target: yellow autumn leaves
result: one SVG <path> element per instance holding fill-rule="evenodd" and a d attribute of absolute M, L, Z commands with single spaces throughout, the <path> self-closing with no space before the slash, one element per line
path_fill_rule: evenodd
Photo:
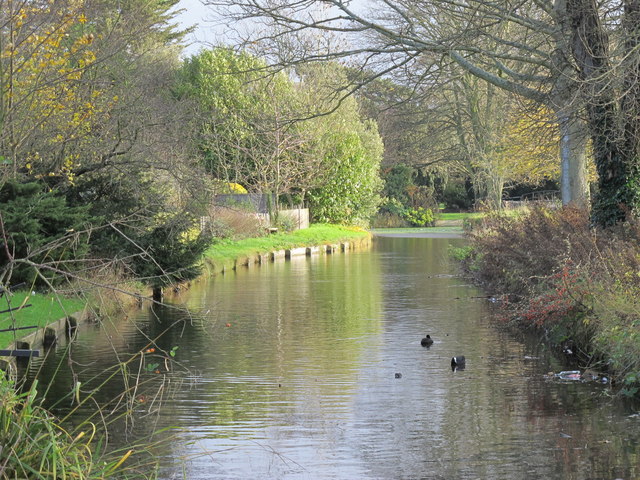
<path fill-rule="evenodd" d="M 7 28 L 0 32 L 2 49 L 0 53 L 4 67 L 0 73 L 0 106 L 2 122 L 0 122 L 0 145 L 5 155 L 10 154 L 19 169 L 23 168 L 37 176 L 64 175 L 72 182 L 74 169 L 79 155 L 62 146 L 80 139 L 93 128 L 94 119 L 105 106 L 101 100 L 101 91 L 97 88 L 87 88 L 84 78 L 96 60 L 95 52 L 90 49 L 95 38 L 87 24 L 87 19 L 81 9 L 79 2 L 68 2 L 61 9 L 58 4 L 54 9 L 53 4 L 36 7 L 24 4 L 8 15 Z M 55 162 L 50 161 L 52 151 L 58 151 Z M 44 151 L 50 162 L 43 166 Z"/>

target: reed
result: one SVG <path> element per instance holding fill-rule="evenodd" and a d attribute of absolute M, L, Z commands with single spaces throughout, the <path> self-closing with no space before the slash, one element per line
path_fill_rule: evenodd
<path fill-rule="evenodd" d="M 92 447 L 96 434 L 95 425 L 84 422 L 79 433 L 73 434 L 62 427 L 48 411 L 38 405 L 37 380 L 26 393 L 18 393 L 15 384 L 3 376 L 0 380 L 0 464 L 0 480 L 28 479 L 50 480 L 59 479 L 103 479 L 117 473 L 126 474 L 128 469 L 125 462 L 132 453 L 131 449 L 123 453 L 116 451 L 108 454 Z"/>

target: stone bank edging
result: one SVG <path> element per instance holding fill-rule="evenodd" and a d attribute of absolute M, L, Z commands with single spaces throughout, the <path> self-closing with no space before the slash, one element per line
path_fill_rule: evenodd
<path fill-rule="evenodd" d="M 81 323 L 85 323 L 94 317 L 88 308 L 84 309 L 59 319 L 11 343 L 6 349 L 9 350 L 35 350 L 41 348 L 45 348 L 54 345 L 59 337 L 63 335 L 70 337 L 74 335 L 77 328 Z M 16 361 L 16 357 L 6 357 L 2 356 L 0 359 L 0 370 L 9 371 Z"/>
<path fill-rule="evenodd" d="M 263 253 L 259 252 L 247 255 L 243 255 L 233 260 L 221 261 L 216 261 L 210 258 L 206 258 L 204 262 L 209 275 L 213 275 L 235 270 L 241 267 L 248 268 L 282 260 L 287 260 L 296 257 L 325 254 L 346 253 L 351 251 L 370 247 L 372 242 L 372 234 L 364 237 L 359 237 L 334 243 L 310 246 L 298 247 L 294 247 L 287 249 L 281 249 Z"/>

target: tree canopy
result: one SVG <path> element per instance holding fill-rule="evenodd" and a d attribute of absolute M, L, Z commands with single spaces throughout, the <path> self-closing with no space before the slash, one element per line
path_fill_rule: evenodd
<path fill-rule="evenodd" d="M 245 52 L 237 53 L 227 47 L 204 51 L 185 61 L 175 93 L 179 99 L 194 98 L 199 106 L 199 147 L 204 166 L 214 177 L 227 182 L 241 183 L 251 191 L 274 193 L 277 200 L 284 196 L 310 201 L 313 219 L 343 223 L 364 223 L 375 213 L 381 184 L 378 173 L 382 155 L 382 143 L 374 122 L 365 120 L 360 113 L 356 98 L 351 98 L 341 102 L 331 98 L 332 85 L 345 75 L 344 69 L 336 64 L 321 64 L 297 69 L 291 76 L 271 71 L 263 61 Z"/>
<path fill-rule="evenodd" d="M 182 36 L 173 23 L 176 1 L 115 3 L 110 1 L 64 2 L 41 4 L 20 0 L 7 3 L 0 12 L 0 190 L 4 192 L 0 214 L 0 229 L 4 236 L 0 278 L 3 283 L 46 278 L 51 273 L 76 275 L 80 271 L 91 271 L 88 264 L 121 262 L 121 267 L 142 274 L 136 259 L 156 255 L 145 239 L 150 228 L 166 228 L 165 240 L 187 247 L 192 243 L 168 216 L 158 217 L 157 212 L 178 212 L 183 220 L 192 219 L 202 204 L 202 175 L 189 162 L 188 123 L 180 120 L 187 118 L 189 106 L 171 102 L 170 88 L 179 62 L 179 42 Z M 193 250 L 190 259 L 183 255 L 180 267 L 165 262 L 166 256 L 154 262 L 155 274 L 167 277 L 174 268 L 183 270 L 199 260 L 199 254 Z M 144 194 L 150 189 L 164 192 L 162 197 Z M 114 256 L 113 244 L 129 253 Z M 127 231 L 124 225 L 132 225 L 134 216 L 139 222 Z M 199 223 L 190 220 L 188 229 Z M 42 274 L 34 275 L 39 265 Z M 187 207 L 194 215 L 185 215 Z"/>
<path fill-rule="evenodd" d="M 393 75 L 419 94 L 448 81 L 452 65 L 500 89 L 549 109 L 554 113 L 560 144 L 563 203 L 585 204 L 587 199 L 586 154 L 590 136 L 598 172 L 598 188 L 593 206 L 593 218 L 601 225 L 616 223 L 638 208 L 637 192 L 638 96 L 638 0 L 624 0 L 598 3 L 587 0 L 521 2 L 517 4 L 473 1 L 462 4 L 449 1 L 379 0 L 364 5 L 336 0 L 317 2 L 310 0 L 273 3 L 266 0 L 206 0 L 208 4 L 236 20 L 259 19 L 273 28 L 252 31 L 246 41 L 259 42 L 259 48 L 281 65 L 332 58 L 349 58 L 370 72 L 362 82 Z M 281 48 L 287 42 L 304 46 L 279 55 Z"/>

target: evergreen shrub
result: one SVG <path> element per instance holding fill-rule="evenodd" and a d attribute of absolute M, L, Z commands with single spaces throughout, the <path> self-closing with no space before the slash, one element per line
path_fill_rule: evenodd
<path fill-rule="evenodd" d="M 2 235 L 0 235 L 0 280 L 4 283 L 18 284 L 24 282 L 30 285 L 44 285 L 47 281 L 54 283 L 62 279 L 65 273 L 73 271 L 77 266 L 77 261 L 82 259 L 88 250 L 88 234 L 84 232 L 89 222 L 88 206 L 72 206 L 68 204 L 66 198 L 56 191 L 50 191 L 42 184 L 38 182 L 21 183 L 11 179 L 0 187 L 0 206 Z M 38 268 L 33 264 L 42 266 L 46 264 L 46 268 Z"/>

